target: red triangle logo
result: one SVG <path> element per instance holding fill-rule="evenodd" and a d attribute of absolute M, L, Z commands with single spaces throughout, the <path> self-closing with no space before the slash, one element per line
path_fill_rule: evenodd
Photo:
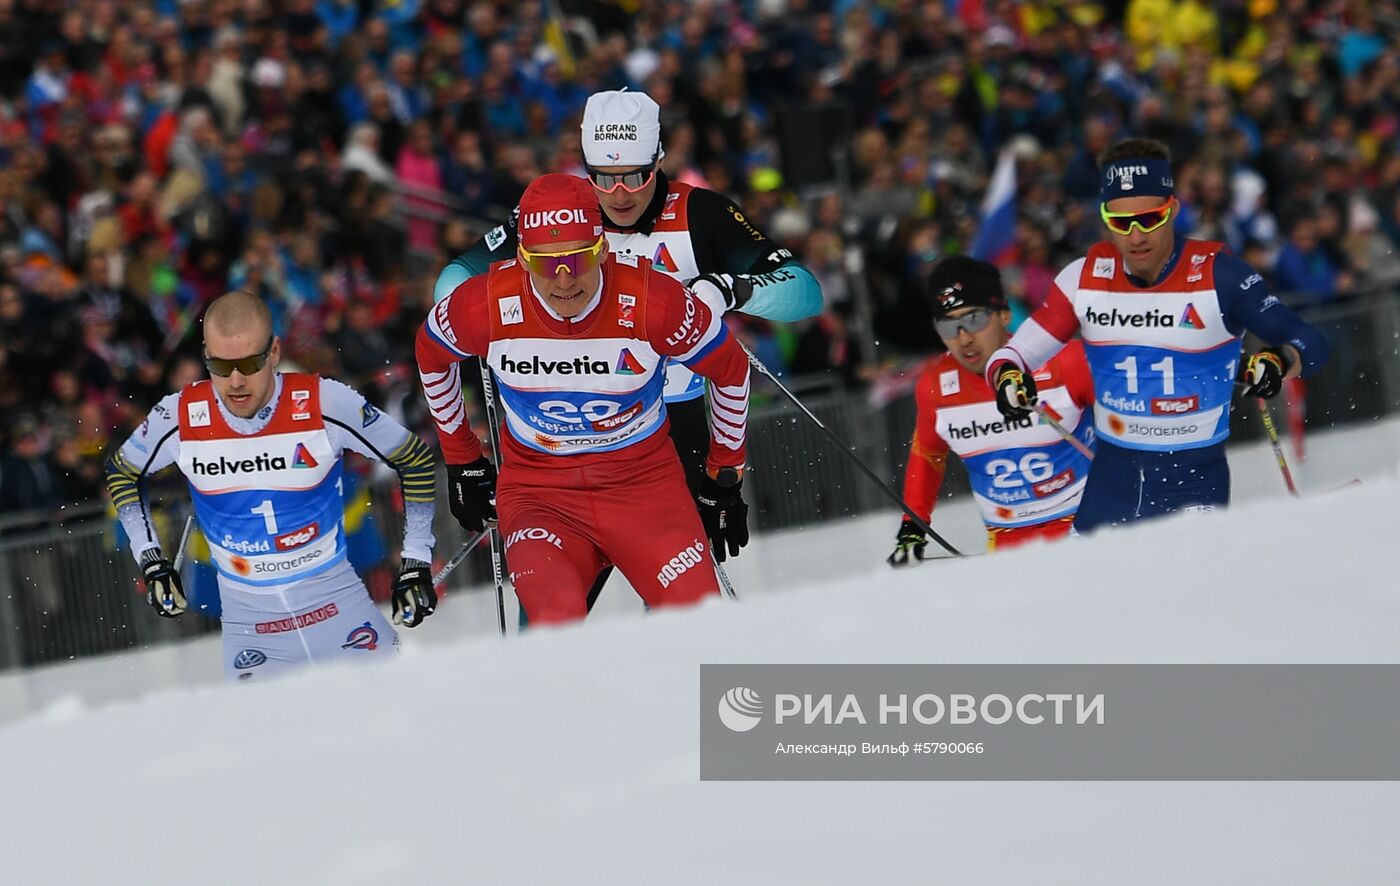
<path fill-rule="evenodd" d="M 674 273 L 678 272 L 678 267 L 667 248 L 666 244 L 662 241 L 659 245 L 652 259 L 653 264 L 662 268 L 670 273 Z"/>
<path fill-rule="evenodd" d="M 1206 327 L 1192 303 L 1188 303 L 1183 313 L 1181 320 L 1181 325 L 1187 327 L 1199 330 Z"/>
<path fill-rule="evenodd" d="M 626 375 L 637 375 L 644 374 L 646 370 L 628 349 L 623 348 L 620 353 L 615 373 Z"/>
<path fill-rule="evenodd" d="M 294 455 L 292 466 L 294 468 L 309 468 L 313 469 L 318 467 L 318 463 L 306 448 L 304 444 L 298 443 Z"/>

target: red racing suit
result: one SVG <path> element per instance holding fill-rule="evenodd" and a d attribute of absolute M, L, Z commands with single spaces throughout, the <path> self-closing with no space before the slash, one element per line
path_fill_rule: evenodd
<path fill-rule="evenodd" d="M 582 313 L 571 319 L 560 318 L 533 289 L 526 271 L 514 259 L 494 264 L 488 274 L 467 280 L 436 306 L 416 338 L 419 371 L 447 464 L 467 464 L 482 455 L 481 444 L 467 420 L 461 390 L 459 361 L 473 355 L 484 357 L 497 377 L 503 426 L 496 502 L 512 583 L 530 624 L 556 623 L 584 617 L 588 589 L 604 565 L 616 564 L 649 607 L 690 603 L 719 592 L 706 537 L 671 439 L 662 395 L 667 357 L 711 380 L 709 471 L 744 464 L 749 382 L 748 359 L 723 324 L 722 313 L 644 260 L 610 255 L 604 261 L 600 287 Z"/>
<path fill-rule="evenodd" d="M 988 546 L 991 550 L 1008 548 L 1036 538 L 1059 538 L 1069 533 L 1091 463 L 1036 414 L 1016 423 L 1003 418 L 996 407 L 994 392 L 982 377 L 961 368 L 950 354 L 944 354 L 925 365 L 916 385 L 917 418 L 904 485 L 904 503 L 925 518 L 933 512 L 950 450 L 962 459 L 988 532 Z M 1054 411 L 1059 421 L 1092 449 L 1094 442 L 1092 423 L 1093 385 L 1082 344 L 1074 341 L 1034 374 L 1041 402 Z"/>

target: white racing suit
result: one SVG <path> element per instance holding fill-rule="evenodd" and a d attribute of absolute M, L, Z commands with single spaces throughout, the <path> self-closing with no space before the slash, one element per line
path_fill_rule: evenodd
<path fill-rule="evenodd" d="M 233 680 L 273 673 L 290 665 L 343 657 L 361 658 L 397 648 L 397 636 L 346 559 L 341 453 L 348 449 L 387 463 L 399 473 L 405 500 L 404 558 L 431 562 L 435 460 L 423 442 L 344 384 L 307 373 L 278 374 L 272 399 L 256 416 L 244 420 L 229 413 L 208 381 L 197 382 L 161 400 L 108 464 L 108 486 L 136 558 L 159 545 L 139 486 L 146 476 L 176 464 L 189 482 L 196 516 L 217 570 L 222 603 L 225 671 Z"/>

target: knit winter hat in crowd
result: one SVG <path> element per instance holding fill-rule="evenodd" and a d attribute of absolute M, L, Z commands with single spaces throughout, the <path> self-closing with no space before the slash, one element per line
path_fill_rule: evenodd
<path fill-rule="evenodd" d="M 942 319 L 952 311 L 963 307 L 976 306 L 998 309 L 1007 309 L 1008 305 L 999 271 L 993 264 L 973 258 L 959 255 L 944 259 L 933 270 L 929 278 L 928 289 L 936 319 Z"/>
<path fill-rule="evenodd" d="M 581 129 L 584 161 L 590 167 L 640 167 L 649 165 L 661 155 L 660 138 L 659 105 L 645 93 L 624 91 L 598 92 L 590 96 L 585 106 Z"/>
<path fill-rule="evenodd" d="M 528 186 L 519 202 L 518 235 L 521 246 L 530 251 L 547 250 L 551 244 L 582 241 L 592 243 L 603 234 L 602 212 L 594 189 L 586 179 L 561 173 L 552 173 L 538 177 Z"/>

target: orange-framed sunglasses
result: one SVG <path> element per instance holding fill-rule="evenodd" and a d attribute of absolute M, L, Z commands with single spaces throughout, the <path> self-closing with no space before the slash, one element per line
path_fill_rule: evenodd
<path fill-rule="evenodd" d="M 1144 210 L 1129 212 L 1113 212 L 1108 210 L 1105 203 L 1100 206 L 1102 220 L 1111 231 L 1123 235 L 1130 234 L 1134 224 L 1144 233 L 1151 233 L 1169 222 L 1172 217 L 1175 205 L 1175 198 L 1168 198 L 1168 200 L 1159 206 Z"/>
<path fill-rule="evenodd" d="M 540 252 L 531 252 L 520 245 L 519 250 L 521 260 L 531 272 L 547 277 L 554 277 L 560 270 L 567 269 L 573 276 L 581 276 L 596 267 L 605 244 L 605 238 L 601 236 L 593 245 L 569 251 L 552 253 Z"/>

